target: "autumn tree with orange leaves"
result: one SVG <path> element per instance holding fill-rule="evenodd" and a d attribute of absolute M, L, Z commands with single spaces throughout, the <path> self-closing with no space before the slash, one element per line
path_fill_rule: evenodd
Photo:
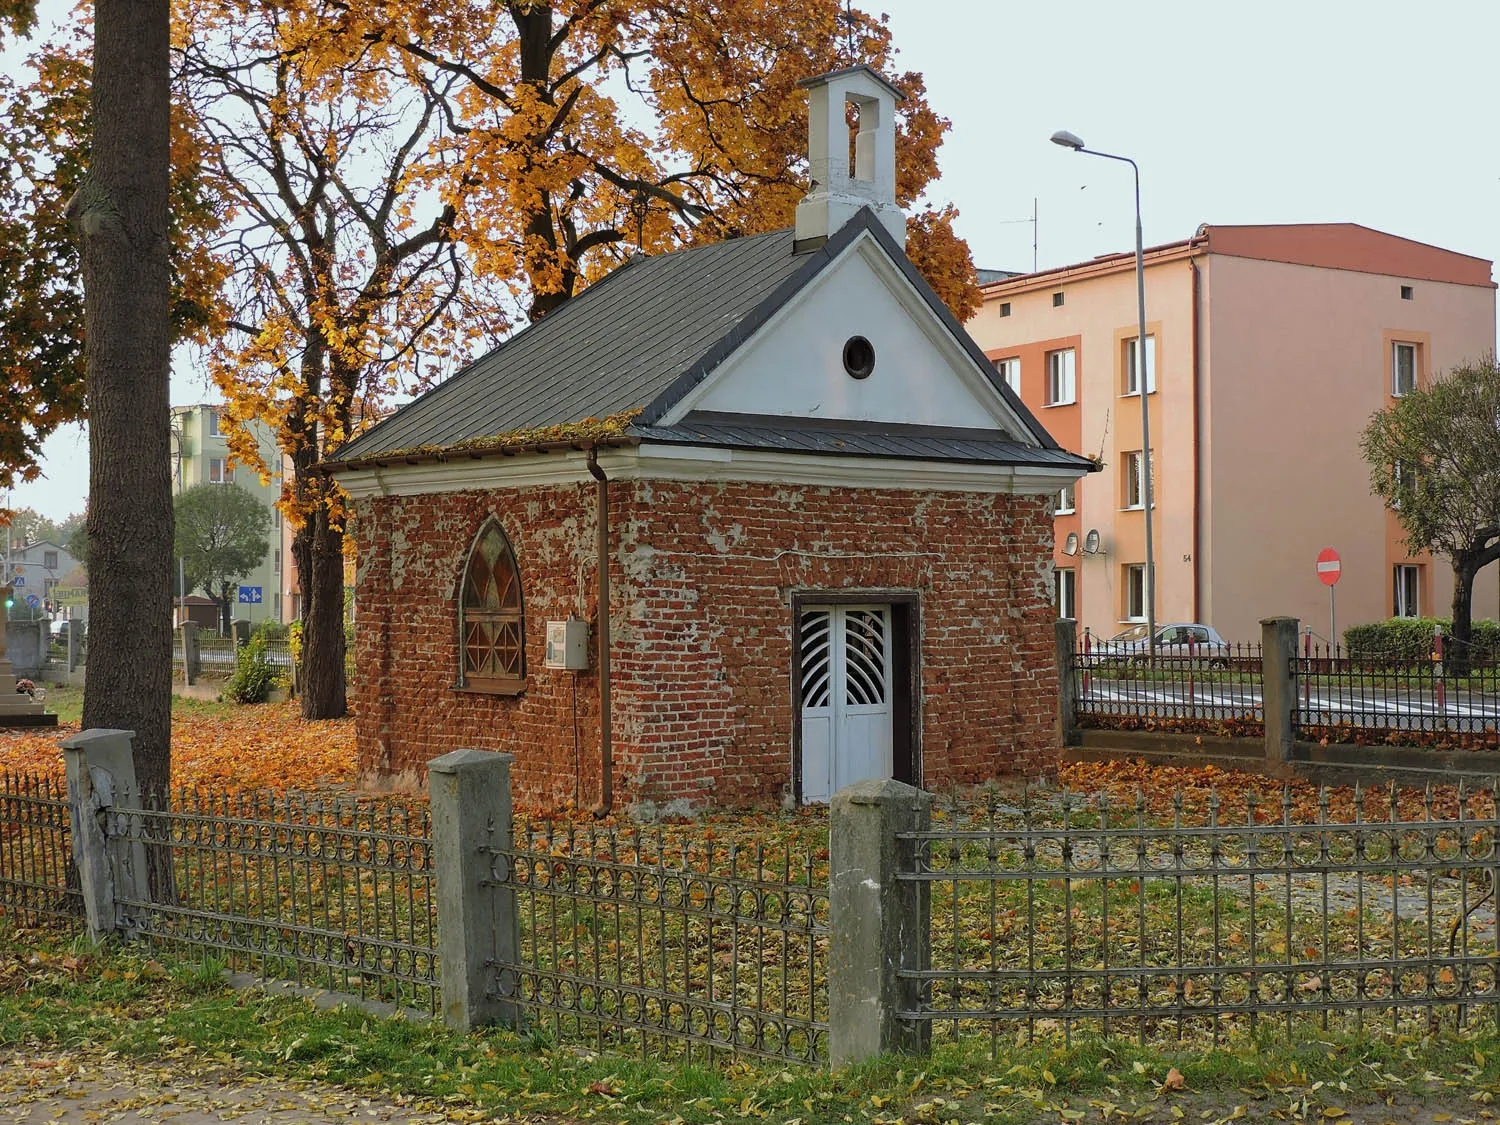
<path fill-rule="evenodd" d="M 807 103 L 798 81 L 857 62 L 879 69 L 908 94 L 898 111 L 898 202 L 910 212 L 937 173 L 936 151 L 949 125 L 928 106 L 920 74 L 894 72 L 894 48 L 885 23 L 833 0 L 569 0 L 433 7 L 374 0 L 331 0 L 340 37 L 388 43 L 458 79 L 445 106 L 457 150 L 471 173 L 458 223 L 480 272 L 513 279 L 526 295 L 530 317 L 542 317 L 638 248 L 650 253 L 788 227 L 807 188 Z M 967 246 L 953 233 L 953 209 L 926 209 L 912 214 L 907 253 L 961 321 L 980 300 Z"/>
<path fill-rule="evenodd" d="M 303 665 L 299 679 L 304 717 L 329 719 L 344 714 L 344 509 L 338 488 L 316 465 L 372 418 L 393 393 L 415 391 L 459 362 L 473 338 L 501 324 L 495 300 L 478 300 L 485 288 L 471 277 L 453 235 L 456 213 L 466 205 L 465 173 L 444 137 L 443 106 L 456 79 L 386 45 L 363 42 L 344 52 L 315 13 L 257 0 L 190 0 L 179 5 L 179 85 L 201 138 L 204 174 L 235 214 L 235 237 L 221 252 L 231 275 L 224 294 L 231 311 L 227 329 L 208 350 L 210 373 L 225 397 L 226 436 L 238 460 L 269 474 L 245 422 L 269 424 L 289 465 L 280 506 L 296 527 L 292 547 L 302 593 Z"/>

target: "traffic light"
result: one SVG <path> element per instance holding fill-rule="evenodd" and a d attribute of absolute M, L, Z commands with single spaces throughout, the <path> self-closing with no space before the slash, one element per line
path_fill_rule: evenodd
<path fill-rule="evenodd" d="M 5 598 L 5 607 L 7 611 L 14 607 L 15 601 L 13 587 L 6 587 Z"/>

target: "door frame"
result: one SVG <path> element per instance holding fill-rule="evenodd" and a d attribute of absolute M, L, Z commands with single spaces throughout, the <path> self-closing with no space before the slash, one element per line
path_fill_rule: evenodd
<path fill-rule="evenodd" d="M 800 618 L 805 606 L 889 605 L 891 610 L 892 746 L 892 777 L 920 789 L 923 775 L 921 736 L 922 670 L 921 663 L 921 596 L 912 590 L 870 589 L 829 591 L 794 590 L 790 595 L 792 652 L 790 681 L 792 726 L 791 751 L 792 797 L 799 808 L 803 801 L 802 756 L 801 640 Z"/>

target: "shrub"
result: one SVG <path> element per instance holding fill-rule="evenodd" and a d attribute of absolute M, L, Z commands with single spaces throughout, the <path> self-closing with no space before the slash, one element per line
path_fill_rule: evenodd
<path fill-rule="evenodd" d="M 1451 630 L 1451 618 L 1394 618 L 1386 621 L 1351 627 L 1344 632 L 1344 644 L 1351 659 L 1358 661 L 1409 664 L 1432 659 L 1435 627 L 1441 626 L 1446 634 Z M 1500 622 L 1488 620 L 1473 621 L 1471 639 L 1474 667 L 1489 666 L 1500 662 Z M 1451 643 L 1445 636 L 1445 644 Z"/>
<path fill-rule="evenodd" d="M 249 704 L 266 702 L 272 690 L 281 684 L 281 671 L 267 659 L 265 650 L 267 641 L 265 637 L 257 633 L 246 645 L 239 649 L 236 658 L 236 670 L 226 683 L 223 693 L 225 697 L 236 703 Z"/>

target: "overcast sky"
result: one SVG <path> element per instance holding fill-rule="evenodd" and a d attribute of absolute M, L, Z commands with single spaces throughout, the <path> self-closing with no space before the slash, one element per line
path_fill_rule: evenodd
<path fill-rule="evenodd" d="M 1067 128 L 1096 148 L 1133 157 L 1141 164 L 1144 229 L 1147 245 L 1189 237 L 1200 223 L 1354 222 L 1494 261 L 1500 254 L 1500 91 L 1492 59 L 1500 38 L 1500 0 L 1258 0 L 1253 4 L 1188 0 L 870 0 L 857 6 L 889 13 L 902 68 L 923 72 L 932 105 L 953 122 L 940 156 L 943 177 L 930 194 L 960 207 L 959 227 L 981 268 L 1031 269 L 1033 198 L 1039 214 L 1037 258 L 1042 269 L 1132 247 L 1133 209 L 1129 167 L 1049 145 L 1051 132 Z M 87 489 L 87 442 L 75 427 L 48 443 L 45 479 L 17 489 L 13 501 L 58 518 L 81 508 Z M 212 396 L 186 369 L 174 375 L 174 402 L 197 402 Z"/>

